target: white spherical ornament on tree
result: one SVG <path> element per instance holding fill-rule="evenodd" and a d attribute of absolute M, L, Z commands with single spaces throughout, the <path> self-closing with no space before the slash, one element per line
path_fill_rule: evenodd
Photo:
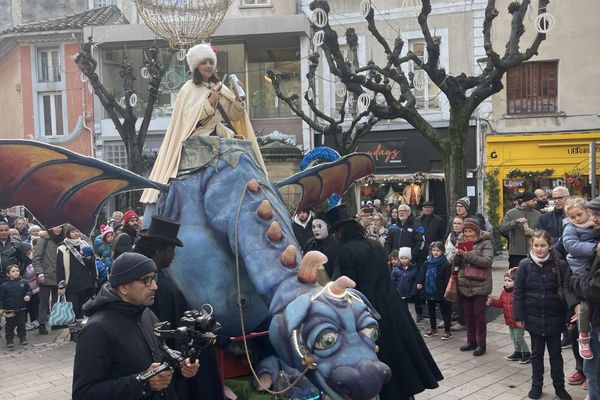
<path fill-rule="evenodd" d="M 186 59 L 187 51 L 183 48 L 181 49 L 179 49 L 176 56 L 179 61 L 182 61 Z"/>
<path fill-rule="evenodd" d="M 325 32 L 321 30 L 316 32 L 313 37 L 313 44 L 317 47 L 319 47 L 323 45 L 325 36 Z"/>
<path fill-rule="evenodd" d="M 414 89 L 418 91 L 422 91 L 425 88 L 426 82 L 425 72 L 422 70 L 417 70 L 415 71 L 414 72 L 413 81 L 413 85 Z"/>
<path fill-rule="evenodd" d="M 86 82 L 88 81 L 88 77 L 82 72 L 81 71 L 80 78 L 81 82 L 85 83 Z"/>
<path fill-rule="evenodd" d="M 137 94 L 133 93 L 129 98 L 129 103 L 131 107 L 135 107 L 136 104 L 138 99 Z"/>
<path fill-rule="evenodd" d="M 363 17 L 366 18 L 371 10 L 371 1 L 369 0 L 362 0 L 360 3 L 360 11 Z"/>
<path fill-rule="evenodd" d="M 320 8 L 316 8 L 315 10 L 314 8 L 311 18 L 312 23 L 319 28 L 323 28 L 328 22 L 328 18 L 327 14 L 324 10 Z"/>
<path fill-rule="evenodd" d="M 306 96 L 309 101 L 312 101 L 313 99 L 313 92 L 312 88 L 309 87 L 306 93 Z"/>
<path fill-rule="evenodd" d="M 146 67 L 142 67 L 140 73 L 141 76 L 145 79 L 149 79 L 150 77 L 150 72 L 148 68 Z"/>
<path fill-rule="evenodd" d="M 546 12 L 539 15 L 538 16 L 535 21 L 536 28 L 538 32 L 543 33 L 547 33 L 553 29 L 555 25 L 555 17 L 551 14 Z"/>
<path fill-rule="evenodd" d="M 402 8 L 406 9 L 406 11 L 412 12 L 416 11 L 420 11 L 422 7 L 422 3 L 421 0 L 403 0 L 402 3 Z"/>
<path fill-rule="evenodd" d="M 346 95 L 347 92 L 346 87 L 342 82 L 338 81 L 335 86 L 335 92 L 338 97 L 342 97 Z"/>
<path fill-rule="evenodd" d="M 369 108 L 370 102 L 370 96 L 366 93 L 362 93 L 358 98 L 358 106 L 359 112 L 361 112 L 365 111 Z"/>

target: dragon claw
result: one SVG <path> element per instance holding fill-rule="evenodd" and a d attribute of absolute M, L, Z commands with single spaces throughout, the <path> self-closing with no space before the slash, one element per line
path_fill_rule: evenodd
<path fill-rule="evenodd" d="M 272 241 L 277 242 L 281 241 L 283 237 L 283 233 L 279 224 L 277 221 L 273 221 L 270 226 L 267 232 L 267 237 Z"/>
<path fill-rule="evenodd" d="M 308 251 L 304 256 L 302 260 L 300 268 L 298 274 L 298 280 L 303 283 L 312 283 L 316 282 L 317 278 L 317 271 L 319 266 L 323 266 L 328 260 L 326 256 L 322 253 L 318 251 Z"/>
<path fill-rule="evenodd" d="M 271 219 L 273 216 L 273 210 L 271 205 L 269 201 L 267 200 L 263 200 L 257 211 L 257 215 L 261 218 L 265 220 Z"/>
<path fill-rule="evenodd" d="M 289 268 L 294 268 L 296 265 L 296 247 L 293 245 L 289 245 L 283 252 L 281 256 L 281 261 L 283 265 Z"/>

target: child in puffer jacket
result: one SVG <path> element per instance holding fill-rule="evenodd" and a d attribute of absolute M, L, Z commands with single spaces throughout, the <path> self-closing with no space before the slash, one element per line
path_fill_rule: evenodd
<path fill-rule="evenodd" d="M 569 221 L 565 226 L 563 231 L 562 242 L 565 249 L 568 253 L 567 258 L 567 262 L 573 275 L 578 276 L 586 274 L 590 269 L 593 261 L 597 252 L 600 248 L 599 242 L 600 238 L 599 231 L 594 228 L 594 224 L 591 213 L 585 206 L 585 199 L 578 197 L 574 197 L 569 200 L 565 206 L 565 212 L 568 217 Z M 593 359 L 593 354 L 589 342 L 590 318 L 588 305 L 585 300 L 581 300 L 578 306 L 577 317 L 579 333 L 579 353 L 583 359 Z"/>
<path fill-rule="evenodd" d="M 411 248 L 407 247 L 401 247 L 398 251 L 399 264 L 393 267 L 391 275 L 396 291 L 400 297 L 408 303 L 414 303 L 418 301 L 416 283 L 417 285 L 418 269 L 415 264 L 411 262 L 412 254 Z M 422 312 L 417 312 L 417 320 L 419 323 L 422 319 Z"/>
<path fill-rule="evenodd" d="M 505 322 L 505 324 L 509 327 L 510 335 L 514 345 L 514 353 L 506 357 L 507 360 L 512 361 L 518 361 L 522 364 L 526 364 L 529 363 L 530 357 L 530 352 L 527 344 L 524 338 L 524 329 L 517 327 L 513 317 L 513 297 L 514 281 L 517 269 L 518 268 L 511 268 L 504 276 L 504 286 L 500 298 L 489 296 L 487 303 L 489 306 L 502 309 Z"/>

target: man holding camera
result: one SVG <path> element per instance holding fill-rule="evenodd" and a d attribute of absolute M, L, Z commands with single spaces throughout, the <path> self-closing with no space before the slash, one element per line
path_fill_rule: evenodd
<path fill-rule="evenodd" d="M 74 363 L 73 392 L 72 400 L 141 399 L 152 396 L 154 392 L 163 392 L 165 400 L 173 400 L 178 398 L 171 384 L 173 372 L 168 369 L 146 380 L 141 379 L 141 374 L 159 366 L 164 357 L 153 331 L 158 319 L 148 307 L 153 304 L 157 289 L 156 276 L 157 269 L 154 261 L 143 255 L 134 253 L 125 253 L 115 259 L 108 279 L 109 283 L 104 285 L 96 297 L 85 304 L 83 309 L 89 320 L 80 333 L 78 338 Z M 196 361 L 193 365 L 187 358 L 180 367 L 182 376 L 190 378 L 196 375 L 200 364 Z"/>

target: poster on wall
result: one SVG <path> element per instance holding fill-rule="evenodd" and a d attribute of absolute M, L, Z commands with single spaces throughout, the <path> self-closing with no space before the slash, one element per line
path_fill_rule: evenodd
<path fill-rule="evenodd" d="M 406 167 L 406 159 L 405 154 L 406 144 L 406 140 L 381 140 L 373 142 L 360 142 L 356 150 L 359 152 L 365 152 L 371 155 L 374 159 L 376 171 L 379 171 Z"/>

